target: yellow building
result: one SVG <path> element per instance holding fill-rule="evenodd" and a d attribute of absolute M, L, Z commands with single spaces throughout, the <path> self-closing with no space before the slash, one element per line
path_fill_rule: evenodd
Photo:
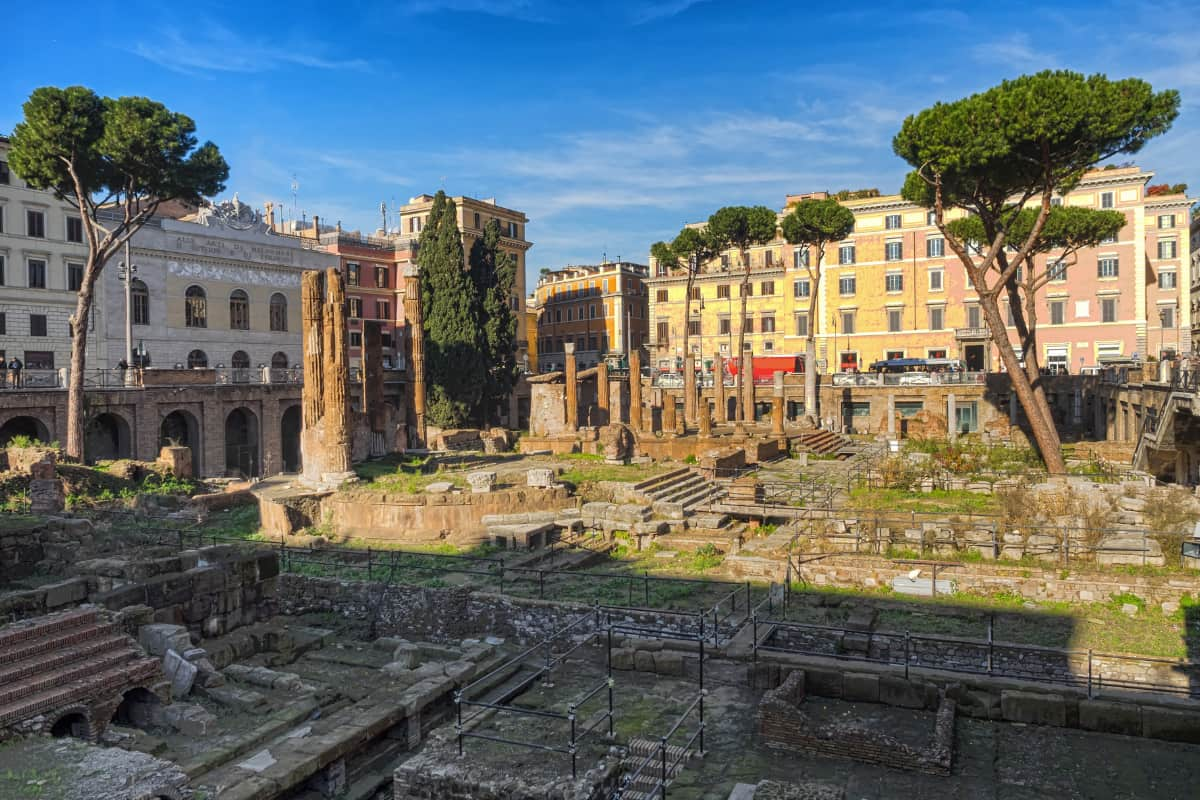
<path fill-rule="evenodd" d="M 867 369 L 873 362 L 893 358 L 948 358 L 961 360 L 968 370 L 998 370 L 999 360 L 964 267 L 933 224 L 931 212 L 900 197 L 866 189 L 840 201 L 855 214 L 855 228 L 846 240 L 827 246 L 817 293 L 816 338 L 820 371 Z M 1066 196 L 1053 198 L 1052 203 L 1120 211 L 1128 222 L 1115 239 L 1079 253 L 1038 295 L 1040 364 L 1072 372 L 1113 359 L 1191 351 L 1192 305 L 1188 267 L 1192 250 L 1188 234 L 1190 200 L 1185 194 L 1149 185 L 1154 174 L 1134 166 L 1093 170 Z M 778 239 L 749 251 L 752 274 L 746 339 L 755 355 L 803 355 L 809 320 L 808 252 Z M 694 287 L 689 348 L 707 358 L 734 353 L 740 314 L 739 292 L 742 270 L 739 252 L 729 251 L 705 266 Z M 685 275 L 667 275 L 652 258 L 649 282 L 652 352 L 660 368 L 669 368 L 682 354 Z M 801 199 L 829 196 L 821 192 L 788 196 L 780 218 Z"/>
<path fill-rule="evenodd" d="M 574 343 L 577 361 L 582 367 L 593 366 L 606 356 L 626 355 L 629 348 L 641 346 L 646 340 L 647 323 L 646 266 L 627 262 L 607 262 L 597 265 L 572 266 L 542 273 L 530 302 L 536 313 L 537 364 L 540 372 L 561 369 L 565 362 L 565 343 Z"/>

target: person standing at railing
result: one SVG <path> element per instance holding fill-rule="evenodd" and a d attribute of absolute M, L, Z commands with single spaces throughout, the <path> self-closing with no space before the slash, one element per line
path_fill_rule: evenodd
<path fill-rule="evenodd" d="M 7 389 L 8 387 L 8 375 L 7 360 L 0 356 L 0 390 Z"/>
<path fill-rule="evenodd" d="M 12 373 L 11 383 L 13 388 L 18 388 L 22 385 L 21 374 L 23 367 L 22 361 L 14 355 L 8 365 L 8 371 Z"/>

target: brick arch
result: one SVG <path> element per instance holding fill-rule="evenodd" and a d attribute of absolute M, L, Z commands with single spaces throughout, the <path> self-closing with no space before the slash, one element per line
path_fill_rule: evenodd
<path fill-rule="evenodd" d="M 79 716 L 83 717 L 82 729 L 77 732 L 73 731 L 68 734 L 89 742 L 95 742 L 99 737 L 100 732 L 96 728 L 92 707 L 86 704 L 74 704 L 57 710 L 47 715 L 44 729 L 45 733 L 51 733 L 57 725 L 74 716 Z"/>
<path fill-rule="evenodd" d="M 57 438 L 55 420 L 52 409 L 40 409 L 24 408 L 26 409 L 0 410 L 0 427 L 17 418 L 28 417 L 37 421 L 45 430 L 49 441 L 53 441 Z"/>
<path fill-rule="evenodd" d="M 188 439 L 186 445 L 191 449 L 193 474 L 196 478 L 202 475 L 205 464 L 204 456 L 205 444 L 204 413 L 203 407 L 198 410 L 188 406 L 187 405 L 159 407 L 156 425 L 156 441 L 159 447 L 164 444 L 163 439 L 165 435 L 164 424 L 168 418 L 175 414 L 181 415 L 176 419 L 183 421 Z"/>

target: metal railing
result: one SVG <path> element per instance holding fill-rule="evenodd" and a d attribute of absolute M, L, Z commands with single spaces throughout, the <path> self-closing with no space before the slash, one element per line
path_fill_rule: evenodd
<path fill-rule="evenodd" d="M 652 797 L 656 794 L 664 800 L 667 796 L 667 788 L 677 774 L 677 769 L 690 757 L 692 745 L 698 745 L 698 755 L 704 756 L 704 699 L 706 692 L 702 687 L 696 696 L 667 732 L 658 738 L 658 746 L 643 758 L 636 770 L 623 776 L 615 792 L 610 796 L 610 800 L 619 800 L 635 792 L 638 797 Z M 670 741 L 694 713 L 698 716 L 696 729 L 682 745 L 676 747 L 676 753 L 672 755 Z M 634 787 L 643 775 L 656 777 L 655 783 L 648 788 Z"/>
<path fill-rule="evenodd" d="M 833 386 L 847 387 L 862 386 L 912 386 L 935 385 L 962 385 L 985 384 L 987 372 L 972 371 L 970 372 L 918 372 L 896 373 L 834 373 L 829 377 Z"/>

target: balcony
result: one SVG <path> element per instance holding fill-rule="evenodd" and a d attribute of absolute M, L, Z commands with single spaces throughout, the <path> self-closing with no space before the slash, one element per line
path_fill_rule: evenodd
<path fill-rule="evenodd" d="M 991 335 L 988 327 L 984 326 L 978 327 L 964 327 L 955 329 L 955 337 L 957 341 L 989 339 Z"/>

